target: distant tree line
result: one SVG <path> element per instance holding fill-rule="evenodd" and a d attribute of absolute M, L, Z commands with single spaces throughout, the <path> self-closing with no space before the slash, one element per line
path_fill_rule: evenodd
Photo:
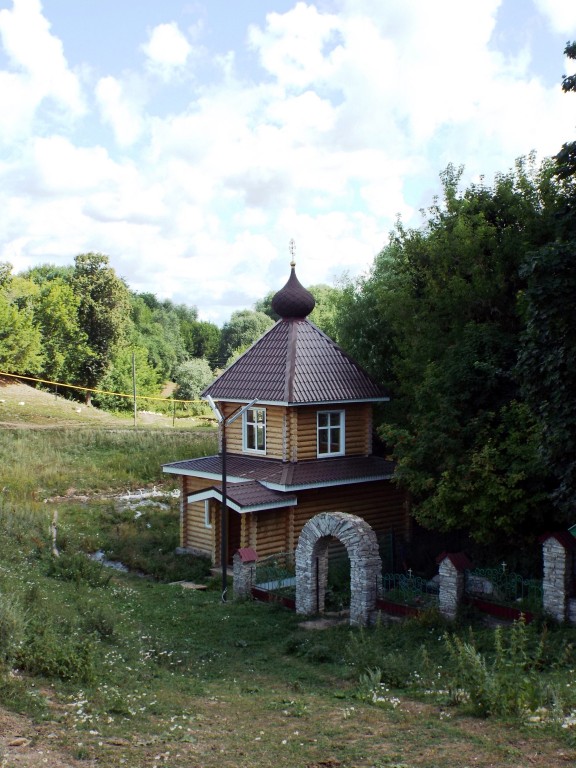
<path fill-rule="evenodd" d="M 73 266 L 61 267 L 45 264 L 14 275 L 10 264 L 0 262 L 0 371 L 24 375 L 86 388 L 86 399 L 108 409 L 119 410 L 132 408 L 131 400 L 110 394 L 91 394 L 90 389 L 131 394 L 133 385 L 133 359 L 136 375 L 137 395 L 159 395 L 165 383 L 172 381 L 178 385 L 174 395 L 180 399 L 195 400 L 218 372 L 229 365 L 273 324 L 276 318 L 259 307 L 234 312 L 221 329 L 214 323 L 199 320 L 196 307 L 158 299 L 153 293 L 134 293 L 110 265 L 109 258 L 101 253 L 87 253 L 76 256 Z M 321 285 L 318 290 L 332 290 Z"/>

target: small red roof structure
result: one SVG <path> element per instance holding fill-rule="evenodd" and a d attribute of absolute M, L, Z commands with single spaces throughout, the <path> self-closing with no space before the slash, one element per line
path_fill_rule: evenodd
<path fill-rule="evenodd" d="M 564 530 L 546 534 L 540 537 L 540 542 L 543 543 L 552 538 L 559 542 L 568 551 L 576 550 L 576 538 L 568 531 Z"/>
<path fill-rule="evenodd" d="M 462 572 L 473 569 L 473 564 L 463 552 L 453 553 L 444 552 L 437 557 L 437 563 L 439 564 L 448 559 L 457 571 Z"/>
<path fill-rule="evenodd" d="M 258 555 L 254 549 L 249 547 L 244 548 L 239 548 L 236 552 L 240 558 L 243 563 L 254 562 L 258 561 Z"/>

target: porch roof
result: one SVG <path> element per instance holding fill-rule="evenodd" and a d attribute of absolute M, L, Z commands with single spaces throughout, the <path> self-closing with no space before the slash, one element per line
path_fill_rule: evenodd
<path fill-rule="evenodd" d="M 227 483 L 226 493 L 228 506 L 240 513 L 246 513 L 297 505 L 297 496 L 270 490 L 254 480 L 243 483 Z M 220 483 L 187 496 L 188 502 L 200 501 L 211 498 L 222 501 L 222 487 Z"/>
<path fill-rule="evenodd" d="M 234 454 L 227 454 L 227 477 L 230 483 L 247 483 L 255 480 L 267 489 L 284 492 L 302 490 L 311 488 L 335 486 L 391 479 L 394 471 L 394 462 L 375 456 L 358 456 L 308 460 L 295 463 L 265 458 L 255 458 Z M 165 464 L 162 471 L 173 474 L 198 477 L 220 481 L 222 477 L 222 458 L 220 454 L 211 456 Z"/>

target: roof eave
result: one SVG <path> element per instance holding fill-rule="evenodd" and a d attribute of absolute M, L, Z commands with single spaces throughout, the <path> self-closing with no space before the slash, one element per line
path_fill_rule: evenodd
<path fill-rule="evenodd" d="M 272 502 L 264 502 L 259 504 L 245 505 L 240 505 L 227 495 L 226 505 L 238 513 L 243 514 L 282 508 L 290 506 L 296 506 L 298 502 L 297 497 L 293 496 Z M 202 501 L 208 499 L 215 499 L 222 502 L 222 493 L 213 488 L 211 488 L 187 495 L 187 502 Z"/>
<path fill-rule="evenodd" d="M 198 470 L 194 470 L 186 468 L 178 467 L 178 463 L 163 465 L 162 470 L 165 473 L 211 480 L 221 480 L 222 475 L 219 471 L 215 473 Z M 229 482 L 242 483 L 250 482 L 254 479 L 238 476 L 234 476 L 227 472 L 227 478 Z"/>
<path fill-rule="evenodd" d="M 284 485 L 263 480 L 258 481 L 264 486 L 272 490 L 283 492 L 295 492 L 319 488 L 334 487 L 386 480 L 387 482 L 393 478 L 393 473 L 387 473 L 385 474 L 375 475 L 353 478 L 320 481 L 313 483 L 304 483 L 289 485 Z"/>
<path fill-rule="evenodd" d="M 319 400 L 314 401 L 292 402 L 277 400 L 256 400 L 257 405 L 262 406 L 280 406 L 289 407 L 312 406 L 345 405 L 345 404 L 366 403 L 389 402 L 391 398 L 384 396 L 380 397 L 358 398 L 343 400 L 327 400 L 323 401 Z M 225 402 L 243 404 L 250 402 L 251 397 L 239 398 L 218 397 L 214 399 L 218 402 Z"/>

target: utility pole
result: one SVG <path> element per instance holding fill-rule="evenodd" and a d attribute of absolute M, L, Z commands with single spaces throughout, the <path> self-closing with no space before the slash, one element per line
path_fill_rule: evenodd
<path fill-rule="evenodd" d="M 134 426 L 136 429 L 137 423 L 137 402 L 136 379 L 136 370 L 135 353 L 136 352 L 132 351 L 132 372 L 133 394 L 133 412 Z"/>

